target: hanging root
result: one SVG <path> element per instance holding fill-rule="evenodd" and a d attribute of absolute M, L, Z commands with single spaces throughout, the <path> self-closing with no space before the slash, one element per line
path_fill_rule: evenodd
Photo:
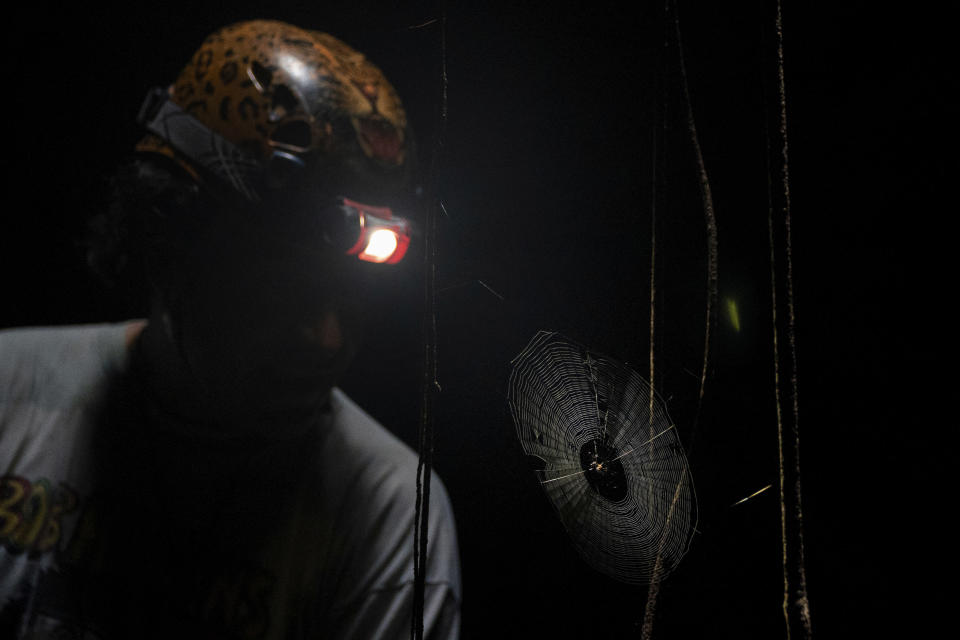
<path fill-rule="evenodd" d="M 653 573 L 648 590 L 648 595 L 645 610 L 642 631 L 642 640 L 650 640 L 652 634 L 653 622 L 655 614 L 656 602 L 659 591 L 660 582 L 663 569 L 662 566 L 662 555 L 664 538 L 661 542 L 657 555 Z M 665 529 L 669 530 L 671 521 L 680 492 L 682 481 L 678 481 L 676 485 L 675 490 L 666 518 Z"/>
<path fill-rule="evenodd" d="M 430 494 L 434 447 L 434 398 L 440 387 L 437 377 L 437 221 L 439 211 L 446 213 L 439 198 L 438 185 L 447 114 L 446 6 L 441 0 L 439 26 L 441 71 L 440 76 L 440 108 L 438 128 L 435 136 L 430 191 L 427 198 L 427 224 L 424 261 L 425 273 L 424 372 L 422 404 L 419 431 L 419 458 L 417 471 L 414 528 L 414 592 L 411 625 L 411 637 L 415 640 L 422 640 L 424 636 L 424 615 Z"/>
<path fill-rule="evenodd" d="M 685 101 L 687 108 L 687 124 L 698 167 L 700 190 L 704 211 L 707 239 L 707 291 L 704 345 L 704 352 L 698 397 L 698 416 L 704 393 L 709 361 L 711 338 L 711 325 L 713 324 L 718 293 L 718 234 L 714 207 L 709 179 L 700 145 L 691 101 L 683 51 L 679 17 L 676 0 L 671 0 L 679 62 Z"/>
<path fill-rule="evenodd" d="M 781 550 L 783 569 L 783 610 L 787 639 L 791 639 L 794 632 L 808 640 L 812 637 L 812 627 L 806 583 L 802 515 L 798 392 L 792 257 L 791 212 L 783 41 L 782 6 L 778 0 L 776 16 L 778 94 L 779 102 L 779 128 L 781 148 L 781 183 L 783 206 L 785 281 L 787 310 L 786 325 L 790 374 L 790 390 L 792 443 L 784 440 L 784 414 L 782 403 L 783 392 L 780 383 L 780 319 L 778 315 L 776 244 L 775 240 L 771 178 L 768 170 L 768 234 L 770 246 L 771 284 L 773 331 L 774 383 L 778 438 L 781 530 Z M 792 465 L 787 463 L 788 455 L 792 460 Z M 792 492 L 788 491 L 788 484 L 792 484 Z M 791 578 L 796 580 L 791 587 Z"/>

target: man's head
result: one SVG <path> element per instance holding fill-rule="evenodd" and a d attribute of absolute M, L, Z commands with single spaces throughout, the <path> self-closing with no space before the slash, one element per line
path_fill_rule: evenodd
<path fill-rule="evenodd" d="M 332 36 L 273 21 L 253 21 L 228 26 L 207 38 L 170 88 L 154 94 L 146 103 L 140 117 L 149 132 L 137 146 L 138 159 L 122 173 L 121 196 L 134 234 L 145 240 L 147 271 L 154 285 L 156 302 L 151 330 L 156 341 L 160 327 L 210 411 L 276 418 L 307 412 L 321 400 L 351 357 L 370 289 L 395 266 L 375 263 L 400 258 L 410 229 L 394 212 L 411 202 L 414 154 L 403 107 L 384 75 L 360 54 Z M 378 227 L 397 245 L 385 258 L 368 245 Z"/>
<path fill-rule="evenodd" d="M 155 112 L 143 114 L 152 133 L 137 146 L 144 151 L 156 151 L 175 158 L 201 180 L 226 182 L 233 190 L 256 197 L 269 197 L 269 192 L 303 187 L 336 189 L 336 194 L 367 202 L 389 199 L 409 183 L 413 158 L 406 116 L 397 94 L 382 73 L 361 54 L 329 34 L 306 30 L 277 21 L 259 20 L 228 25 L 207 38 L 167 91 L 171 103 L 233 148 L 227 151 L 204 137 L 204 129 L 178 128 L 178 114 L 154 120 L 162 104 L 144 105 Z"/>

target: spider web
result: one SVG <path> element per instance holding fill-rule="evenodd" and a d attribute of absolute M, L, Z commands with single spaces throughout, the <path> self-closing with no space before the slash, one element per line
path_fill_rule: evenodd
<path fill-rule="evenodd" d="M 656 574 L 660 579 L 674 569 L 688 548 L 696 518 L 695 494 L 686 458 L 675 428 L 661 400 L 651 393 L 649 384 L 627 365 L 592 351 L 555 332 L 540 331 L 514 360 L 509 382 L 508 401 L 522 448 L 536 468 L 536 474 L 581 557 L 596 570 L 625 583 L 645 584 Z"/>

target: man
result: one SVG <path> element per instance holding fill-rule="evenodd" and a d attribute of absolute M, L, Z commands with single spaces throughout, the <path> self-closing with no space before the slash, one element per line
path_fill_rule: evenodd
<path fill-rule="evenodd" d="M 358 327 L 376 291 L 406 253 L 410 224 L 397 213 L 412 183 L 413 150 L 402 105 L 384 75 L 361 55 L 331 36 L 272 21 L 233 24 L 210 36 L 170 88 L 150 95 L 140 116 L 148 134 L 137 146 L 137 156 L 118 172 L 105 238 L 123 238 L 138 248 L 154 299 L 149 320 L 113 325 L 0 331 L 0 638 L 390 638 L 408 635 L 411 623 L 416 456 L 333 385 L 355 352 Z M 424 624 L 426 637 L 455 638 L 459 627 L 460 575 L 452 512 L 443 485 L 436 479 L 431 490 Z"/>

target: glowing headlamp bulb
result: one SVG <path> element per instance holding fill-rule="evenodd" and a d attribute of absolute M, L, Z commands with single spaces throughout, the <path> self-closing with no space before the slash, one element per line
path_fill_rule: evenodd
<path fill-rule="evenodd" d="M 379 263 L 387 261 L 394 253 L 398 246 L 398 237 L 396 232 L 392 230 L 383 228 L 375 230 L 370 234 L 366 248 L 357 256 L 362 260 Z"/>
<path fill-rule="evenodd" d="M 346 253 L 364 261 L 376 263 L 396 264 L 404 258 L 410 243 L 410 223 L 402 217 L 395 217 L 390 208 L 367 205 L 343 197 L 340 206 L 341 211 L 346 214 L 349 226 L 356 231 L 356 241 Z"/>

